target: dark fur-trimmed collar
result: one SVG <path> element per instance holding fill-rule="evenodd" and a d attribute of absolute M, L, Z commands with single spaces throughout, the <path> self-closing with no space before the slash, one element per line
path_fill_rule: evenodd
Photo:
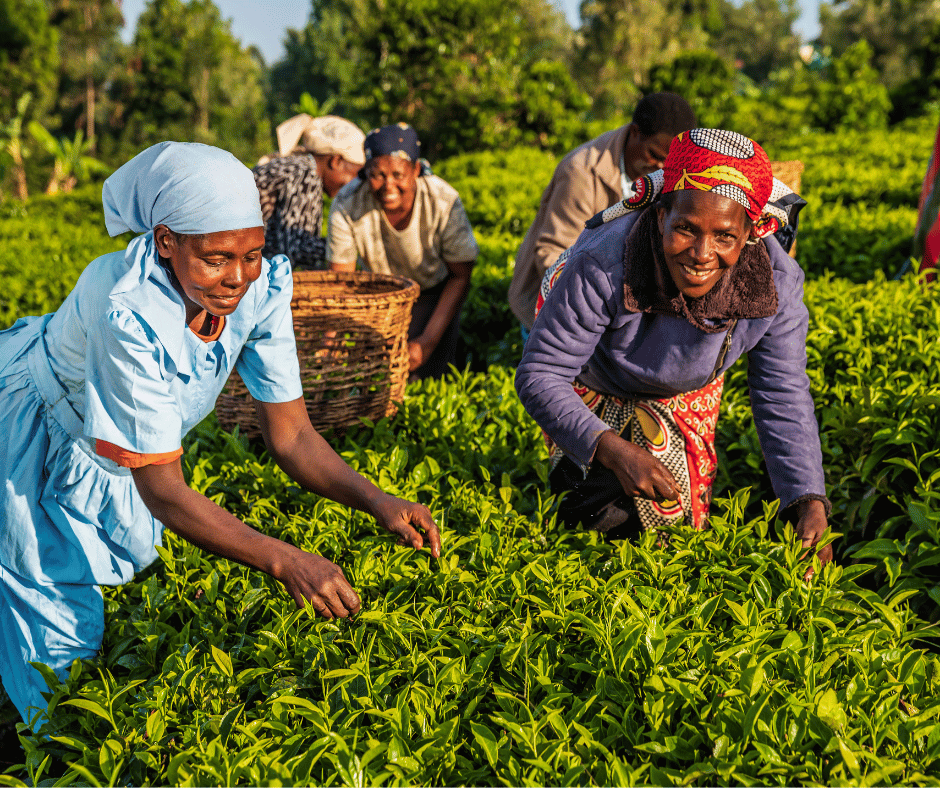
<path fill-rule="evenodd" d="M 624 245 L 624 304 L 627 311 L 669 315 L 684 318 L 706 333 L 718 333 L 727 330 L 732 320 L 764 318 L 776 315 L 778 304 L 770 256 L 763 242 L 745 246 L 736 264 L 725 271 L 718 283 L 703 297 L 695 299 L 685 297 L 672 280 L 665 262 L 661 235 L 658 228 L 655 206 L 651 206 L 639 217 Z"/>

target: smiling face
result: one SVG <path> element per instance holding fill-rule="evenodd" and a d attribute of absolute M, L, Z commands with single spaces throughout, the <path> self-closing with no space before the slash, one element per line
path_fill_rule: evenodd
<path fill-rule="evenodd" d="M 366 174 L 373 194 L 386 214 L 404 215 L 410 213 L 414 205 L 417 188 L 417 181 L 420 171 L 420 164 L 393 155 L 381 155 L 370 160 L 366 166 Z"/>
<path fill-rule="evenodd" d="M 193 236 L 177 235 L 161 224 L 154 229 L 154 238 L 160 256 L 169 260 L 186 305 L 188 323 L 203 311 L 219 317 L 229 315 L 234 311 L 252 283 L 260 276 L 262 268 L 261 250 L 264 245 L 264 229 L 258 227 Z"/>
<path fill-rule="evenodd" d="M 750 227 L 744 207 L 735 201 L 715 193 L 695 190 L 683 190 L 674 193 L 666 207 L 657 208 L 659 230 L 662 235 L 666 265 L 675 284 L 684 295 L 691 298 L 699 298 L 705 295 L 718 283 L 725 271 L 737 263 L 750 232 Z"/>

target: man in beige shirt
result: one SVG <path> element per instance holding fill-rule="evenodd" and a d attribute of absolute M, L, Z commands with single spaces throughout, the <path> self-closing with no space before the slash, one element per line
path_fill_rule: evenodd
<path fill-rule="evenodd" d="M 662 167 L 674 136 L 697 126 L 695 114 L 687 102 L 674 93 L 657 93 L 646 96 L 638 103 L 630 124 L 608 132 L 570 152 L 558 165 L 551 181 L 543 193 L 538 212 L 517 253 L 513 278 L 509 291 L 510 306 L 522 324 L 524 337 L 532 327 L 539 288 L 544 274 L 562 252 L 575 243 L 588 218 L 633 194 L 632 184 L 638 178 Z"/>

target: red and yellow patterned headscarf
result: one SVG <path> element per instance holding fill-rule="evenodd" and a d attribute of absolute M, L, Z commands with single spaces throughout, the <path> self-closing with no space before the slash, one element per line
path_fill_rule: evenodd
<path fill-rule="evenodd" d="M 626 214 L 648 208 L 664 192 L 692 189 L 715 192 L 740 203 L 752 221 L 751 235 L 760 239 L 779 232 L 778 239 L 789 249 L 795 235 L 797 216 L 806 203 L 785 184 L 774 178 L 767 154 L 758 143 L 738 133 L 724 130 L 699 128 L 679 134 L 671 143 L 663 169 L 642 177 L 633 183 L 634 194 L 591 218 L 585 224 L 586 228 L 592 229 Z"/>
<path fill-rule="evenodd" d="M 689 189 L 715 192 L 743 205 L 749 218 L 756 224 L 760 218 L 773 188 L 773 176 L 768 156 L 759 144 L 738 133 L 724 130 L 700 128 L 681 133 L 673 139 L 663 169 L 663 193 Z"/>

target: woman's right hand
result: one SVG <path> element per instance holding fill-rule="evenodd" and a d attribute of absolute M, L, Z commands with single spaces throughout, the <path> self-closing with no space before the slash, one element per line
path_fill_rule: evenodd
<path fill-rule="evenodd" d="M 287 543 L 253 529 L 186 484 L 178 458 L 174 463 L 133 468 L 132 473 L 137 489 L 151 513 L 169 529 L 203 549 L 265 572 L 281 582 L 299 608 L 307 599 L 319 614 L 327 618 L 344 618 L 359 611 L 361 604 L 358 596 L 346 579 L 341 568 L 321 556 L 303 551 Z M 293 405 L 306 416 L 303 400 L 299 399 Z"/>
<path fill-rule="evenodd" d="M 612 430 L 602 434 L 595 451 L 595 459 L 603 465 L 613 471 L 627 495 L 653 500 L 659 503 L 680 500 L 681 493 L 675 478 L 662 462 L 656 459 L 648 452 L 636 444 L 626 440 Z"/>
<path fill-rule="evenodd" d="M 361 604 L 360 599 L 345 577 L 341 568 L 324 557 L 294 548 L 274 574 L 284 585 L 286 590 L 294 600 L 298 607 L 303 607 L 305 598 L 311 604 L 318 614 L 326 618 L 345 618 L 360 611 Z"/>

